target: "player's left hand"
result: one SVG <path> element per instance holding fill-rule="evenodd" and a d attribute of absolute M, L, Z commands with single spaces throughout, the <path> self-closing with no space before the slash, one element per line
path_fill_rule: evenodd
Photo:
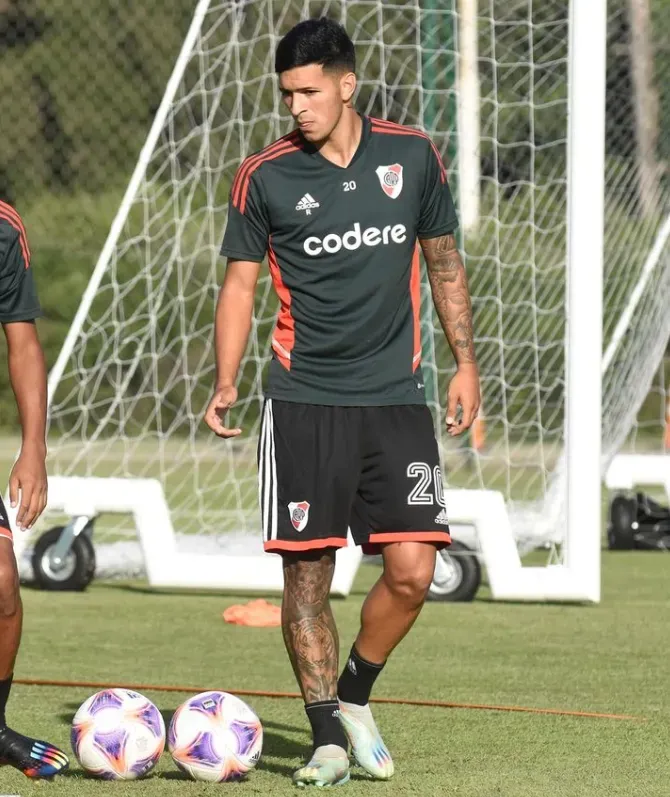
<path fill-rule="evenodd" d="M 19 528 L 25 531 L 31 529 L 34 524 L 45 508 L 47 503 L 47 492 L 46 451 L 40 448 L 24 447 L 12 470 L 9 481 L 9 491 L 10 503 L 13 508 L 19 505 L 16 521 Z"/>
<path fill-rule="evenodd" d="M 237 399 L 237 389 L 231 385 L 217 388 L 211 400 L 205 413 L 204 420 L 207 425 L 216 435 L 225 439 L 238 436 L 243 432 L 240 428 L 230 428 L 225 425 L 222 419 L 228 411 L 235 403 Z"/>
<path fill-rule="evenodd" d="M 466 363 L 459 366 L 456 373 L 449 384 L 447 402 L 446 424 L 448 435 L 457 436 L 470 427 L 477 416 L 480 405 L 480 386 L 478 366 L 474 363 Z M 461 411 L 459 416 L 459 406 Z"/>

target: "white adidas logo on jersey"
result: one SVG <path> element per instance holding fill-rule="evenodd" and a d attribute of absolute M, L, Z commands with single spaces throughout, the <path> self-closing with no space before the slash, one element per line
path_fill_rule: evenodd
<path fill-rule="evenodd" d="M 320 207 L 320 204 L 307 192 L 298 202 L 295 209 L 298 211 L 305 211 L 307 215 L 311 215 L 311 211 L 312 209 Z"/>

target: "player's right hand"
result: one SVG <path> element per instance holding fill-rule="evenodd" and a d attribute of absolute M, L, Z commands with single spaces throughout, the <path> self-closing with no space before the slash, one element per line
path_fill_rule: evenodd
<path fill-rule="evenodd" d="M 237 389 L 233 386 L 226 386 L 228 387 L 218 388 L 210 401 L 204 417 L 204 421 L 213 432 L 218 436 L 224 438 L 229 438 L 239 436 L 242 431 L 240 428 L 229 428 L 224 425 L 223 420 L 224 416 L 237 400 Z"/>
<path fill-rule="evenodd" d="M 12 470 L 9 481 L 9 489 L 10 503 L 13 508 L 19 507 L 15 522 L 21 530 L 30 530 L 47 505 L 47 476 L 45 463 L 46 455 L 46 449 L 24 446 Z"/>

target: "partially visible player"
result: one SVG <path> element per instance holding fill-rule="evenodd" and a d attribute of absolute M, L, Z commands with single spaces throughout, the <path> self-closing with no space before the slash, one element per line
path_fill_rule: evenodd
<path fill-rule="evenodd" d="M 21 452 L 10 474 L 9 491 L 12 508 L 18 506 L 17 523 L 22 530 L 30 529 L 44 509 L 47 501 L 46 448 L 46 417 L 47 387 L 45 361 L 34 322 L 41 312 L 30 266 L 30 251 L 22 219 L 13 207 L 0 200 L 0 321 L 7 340 L 9 374 L 18 409 L 22 434 Z M 20 643 L 22 623 L 22 607 L 17 566 L 6 509 L 0 498 L 0 766 L 11 765 L 32 778 L 48 778 L 67 769 L 68 760 L 64 753 L 49 743 L 27 737 L 9 728 L 6 722 L 5 710 L 11 687 L 15 661 Z"/>
<path fill-rule="evenodd" d="M 236 379 L 250 330 L 259 265 L 266 255 L 281 306 L 273 340 L 259 450 L 260 492 L 265 551 L 282 555 L 284 572 L 282 627 L 288 654 L 303 695 L 313 735 L 311 760 L 293 775 L 296 785 L 331 786 L 349 780 L 348 743 L 360 765 L 376 778 L 389 779 L 395 768 L 368 706 L 371 689 L 388 658 L 418 617 L 434 572 L 436 549 L 451 544 L 437 444 L 421 371 L 419 245 L 426 259 L 433 300 L 457 365 L 447 396 L 447 431 L 454 436 L 470 426 L 479 408 L 479 379 L 473 341 L 471 304 L 465 271 L 455 241 L 457 218 L 441 158 L 428 136 L 414 129 L 358 114 L 352 103 L 356 87 L 354 46 L 343 28 L 328 18 L 300 23 L 279 42 L 275 64 L 283 97 L 298 129 L 243 162 L 232 185 L 229 218 L 221 252 L 229 259 L 216 316 L 217 388 L 204 419 L 220 437 L 236 437 L 242 430 L 226 428 L 220 416 L 236 401 Z M 328 600 L 337 549 L 346 545 L 348 526 L 357 544 L 382 552 L 384 571 L 362 605 L 361 628 L 338 681 L 339 639 Z"/>

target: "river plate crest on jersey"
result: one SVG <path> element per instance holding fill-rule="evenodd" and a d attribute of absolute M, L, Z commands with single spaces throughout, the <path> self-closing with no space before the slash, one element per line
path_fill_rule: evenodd
<path fill-rule="evenodd" d="M 389 197 L 393 199 L 397 198 L 401 193 L 403 185 L 403 169 L 402 165 L 396 163 L 391 165 L 377 167 L 376 173 L 380 181 L 381 186 L 385 194 Z"/>

